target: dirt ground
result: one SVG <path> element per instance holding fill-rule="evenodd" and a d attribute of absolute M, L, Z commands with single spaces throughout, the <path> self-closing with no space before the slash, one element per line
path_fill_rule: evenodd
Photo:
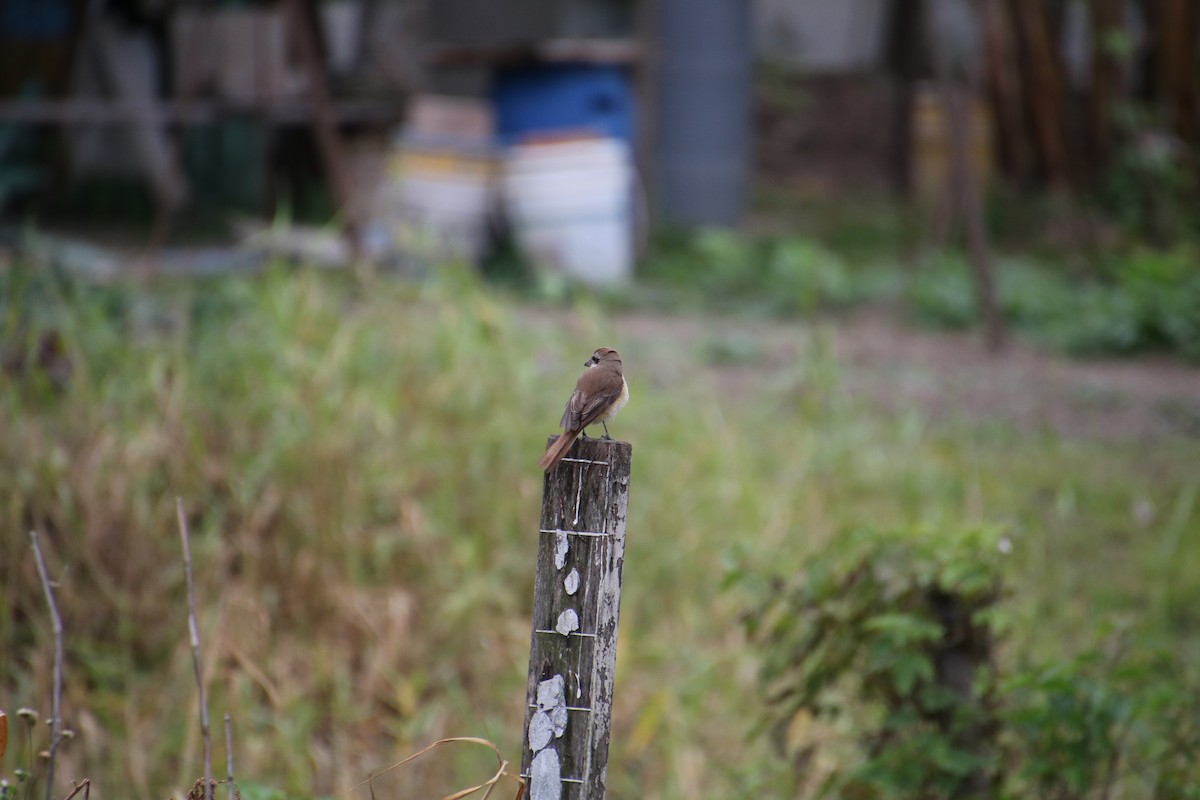
<path fill-rule="evenodd" d="M 620 337 L 657 349 L 673 345 L 736 354 L 733 358 L 708 358 L 715 377 L 725 390 L 752 391 L 795 365 L 813 351 L 814 342 L 824 341 L 835 356 L 842 384 L 851 396 L 883 411 L 920 410 L 933 420 L 1007 423 L 1027 432 L 1113 441 L 1158 441 L 1183 438 L 1200 442 L 1200 367 L 1166 357 L 1093 360 L 1071 359 L 1013 340 L 1000 355 L 987 355 L 979 335 L 924 331 L 903 320 L 892 310 L 878 308 L 813 323 L 714 320 L 641 314 L 622 315 L 614 321 Z"/>

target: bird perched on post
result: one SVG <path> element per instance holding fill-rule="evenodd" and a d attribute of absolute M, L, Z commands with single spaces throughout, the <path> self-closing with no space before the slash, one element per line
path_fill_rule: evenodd
<path fill-rule="evenodd" d="M 539 462 L 539 466 L 547 472 L 552 471 L 585 428 L 598 422 L 603 425 L 605 433 L 604 438 L 609 440 L 607 425 L 629 400 L 628 386 L 623 375 L 622 361 L 619 353 L 614 349 L 602 347 L 595 351 L 585 365 L 586 369 L 579 378 L 572 394 L 567 402 L 560 424 L 564 431 L 549 447 Z"/>

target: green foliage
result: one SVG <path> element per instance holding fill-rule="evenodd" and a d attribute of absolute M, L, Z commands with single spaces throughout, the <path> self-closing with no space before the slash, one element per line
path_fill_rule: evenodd
<path fill-rule="evenodd" d="M 33 342 L 50 330 L 63 339 L 72 377 L 62 389 L 40 388 L 36 369 L 4 385 L 0 398 L 9 424 L 0 440 L 0 512 L 11 530 L 39 529 L 59 564 L 75 565 L 62 591 L 79 684 L 95 690 L 71 705 L 90 709 L 100 729 L 121 729 L 142 748 L 160 787 L 165 766 L 177 762 L 187 725 L 160 723 L 158 701 L 129 710 L 123 703 L 142 671 L 163 675 L 154 693 L 176 693 L 179 714 L 188 714 L 187 673 L 167 669 L 183 640 L 182 574 L 171 511 L 176 495 L 187 501 L 199 581 L 211 599 L 206 631 L 215 636 L 222 663 L 257 663 L 260 669 L 214 682 L 212 702 L 248 711 L 238 721 L 246 740 L 271 735 L 275 769 L 289 792 L 320 790 L 306 779 L 312 740 L 332 725 L 340 731 L 324 747 L 347 754 L 342 768 L 368 773 L 346 731 L 378 704 L 402 709 L 390 731 L 397 742 L 418 742 L 429 729 L 419 706 L 425 693 L 444 694 L 443 716 L 455 705 L 475 717 L 462 689 L 485 664 L 468 655 L 493 640 L 499 653 L 526 645 L 492 633 L 467 640 L 451 633 L 477 613 L 519 618 L 524 559 L 503 541 L 521 529 L 525 498 L 537 489 L 532 471 L 499 502 L 461 491 L 462 485 L 485 485 L 501 461 L 518 461 L 518 445 L 495 416 L 489 382 L 472 387 L 465 375 L 499 361 L 511 333 L 496 306 L 463 275 L 419 291 L 401 284 L 380 284 L 368 298 L 350 281 L 278 271 L 261 278 L 99 289 L 39 275 L 3 292 Z M 0 617 L 0 651 L 29 648 L 42 597 L 21 567 L 28 549 L 13 537 L 0 538 L 5 614 Z M 427 646 L 455 667 L 443 670 L 400 645 L 418 616 L 431 632 Z M 530 384 L 532 361 L 507 373 L 517 386 Z M 362 652 L 370 641 L 375 656 L 343 661 L 338 652 Z M 278 716 L 249 713 L 263 703 L 265 691 Z M 328 647 L 309 650 L 318 630 L 331 636 Z M 414 597 L 447 597 L 418 611 Z M 403 323 L 384 327 L 402 309 Z M 462 587 L 463 571 L 479 577 Z"/>
<path fill-rule="evenodd" d="M 826 791 L 862 797 L 954 797 L 971 787 L 994 784 L 996 763 L 991 746 L 991 620 L 984 617 L 998 597 L 1002 554 L 999 535 L 987 528 L 959 532 L 919 528 L 890 531 L 856 530 L 835 539 L 828 551 L 812 561 L 797 584 L 774 589 L 748 621 L 749 634 L 764 647 L 763 675 L 777 742 L 786 747 L 812 748 L 811 742 L 789 742 L 788 731 L 799 716 L 841 721 L 855 744 L 853 766 L 835 768 L 825 780 Z"/>
<path fill-rule="evenodd" d="M 237 787 L 240 793 L 241 800 L 289 800 L 289 794 L 275 787 L 264 785 L 253 781 L 247 782 L 243 782 L 239 781 Z M 221 787 L 222 791 L 225 787 Z"/>
<path fill-rule="evenodd" d="M 441 269 L 425 284 L 279 268 L 257 277 L 92 286 L 32 267 L 0 273 L 3 320 L 20 319 L 28 344 L 56 331 L 71 370 L 58 384 L 38 366 L 0 376 L 0 653 L 0 695 L 46 710 L 51 652 L 46 614 L 25 531 L 40 530 L 66 625 L 65 719 L 79 732 L 67 755 L 84 752 L 94 788 L 134 798 L 177 796 L 196 779 L 199 745 L 173 500 L 186 499 L 213 716 L 232 713 L 238 776 L 291 797 L 332 796 L 444 735 L 481 734 L 497 743 L 510 761 L 519 758 L 529 638 L 529 604 L 541 476 L 534 465 L 586 354 L 602 342 L 622 349 L 634 397 L 611 431 L 635 445 L 609 785 L 613 797 L 795 797 L 797 780 L 764 737 L 751 738 L 758 653 L 747 646 L 738 622 L 771 573 L 796 574 L 842 532 L 869 520 L 889 530 L 999 523 L 1014 531 L 1011 580 L 1032 659 L 1087 647 L 1096 616 L 1139 612 L 1180 654 L 1196 651 L 1197 518 L 1194 441 L 1059 441 L 995 426 L 984 429 L 931 421 L 920 406 L 883 414 L 862 407 L 850 390 L 856 366 L 838 363 L 830 337 L 807 326 L 778 326 L 765 338 L 753 324 L 659 318 L 639 329 L 585 301 L 555 312 L 510 302 L 463 271 Z M 378 797 L 436 797 L 482 779 L 478 760 L 449 753 L 375 779 Z M 903 674 L 899 688 L 918 693 L 928 682 L 920 660 L 899 658 L 922 647 L 918 611 L 893 609 L 868 632 L 881 674 Z M 898 721 L 908 746 L 953 765 L 932 743 L 938 726 Z M 833 725 L 883 711 L 849 704 Z M 724 564 L 741 570 L 727 592 L 717 592 Z M 1161 511 L 1134 524 L 1129 509 L 1144 506 Z"/>
<path fill-rule="evenodd" d="M 927 325 L 948 329 L 960 329 L 976 324 L 980 318 L 976 296 L 968 266 L 962 258 L 946 254 L 940 254 L 928 260 L 914 277 L 908 289 L 908 302 L 917 320 Z"/>
<path fill-rule="evenodd" d="M 1006 784 L 1010 797 L 1081 798 L 1117 787 L 1126 795 L 1159 798 L 1200 798 L 1200 768 L 1193 757 L 1200 742 L 1200 703 L 1197 699 L 1198 684 L 1195 669 L 1182 669 L 1175 659 L 1163 655 L 1110 657 L 1091 651 L 1072 659 L 1015 669 L 1003 685 L 1004 705 L 1001 718 L 1012 754 L 1013 769 Z"/>
<path fill-rule="evenodd" d="M 1039 336 L 1069 354 L 1094 356 L 1110 354 L 1120 355 L 1133 353 L 1143 345 L 1140 334 L 1136 308 L 1130 297 L 1107 287 L 1094 285 L 1083 287 L 1060 307 L 1060 312 L 1045 319 L 1041 330 L 1034 329 L 1034 336 Z"/>
<path fill-rule="evenodd" d="M 1119 290 L 1129 298 L 1135 312 L 1140 340 L 1147 346 L 1158 346 L 1176 350 L 1191 358 L 1200 359 L 1200 250 L 1194 247 L 1178 247 L 1167 251 L 1139 249 L 1118 267 L 1116 279 Z"/>
<path fill-rule="evenodd" d="M 1200 360 L 1200 254 L 1194 246 L 1181 245 L 1167 251 L 1141 248 L 1110 256 L 1102 278 L 1069 277 L 1054 265 L 1025 258 L 999 257 L 993 266 L 1001 315 L 1010 327 L 1032 339 L 1074 355 L 1122 355 L 1150 351 L 1172 352 Z M 722 230 L 710 230 L 661 239 L 640 273 L 650 296 L 660 306 L 682 298 L 690 305 L 721 311 L 748 311 L 777 316 L 809 315 L 892 298 L 900 294 L 901 271 L 856 264 L 810 237 L 754 237 Z M 971 269 L 962 252 L 944 251 L 924 256 L 907 282 L 903 297 L 914 319 L 928 326 L 957 331 L 977 325 L 981 318 Z"/>
<path fill-rule="evenodd" d="M 1155 350 L 1176 352 L 1191 359 L 1200 358 L 1200 256 L 1193 247 L 1181 247 L 1166 251 L 1140 249 L 1116 259 L 1108 282 L 1070 280 L 1048 268 L 1021 261 L 1001 260 L 995 266 L 998 300 L 1003 317 L 1015 329 L 1070 353 L 1082 355 L 1123 354 Z M 958 330 L 979 323 L 979 311 L 969 266 L 961 255 L 944 254 L 928 259 L 909 285 L 908 301 L 917 320 L 927 325 Z"/>
<path fill-rule="evenodd" d="M 922 528 L 883 532 L 858 529 L 838 539 L 791 584 L 777 582 L 747 621 L 749 633 L 762 649 L 762 677 L 775 741 L 804 769 L 814 769 L 817 749 L 835 750 L 821 739 L 835 733 L 852 745 L 820 779 L 822 796 L 915 798 L 977 796 L 1000 797 L 1083 798 L 1120 789 L 1139 797 L 1200 797 L 1200 769 L 1193 756 L 1200 744 L 1199 676 L 1167 654 L 1105 657 L 1093 650 L 1073 659 L 1005 665 L 993 648 L 998 633 L 1013 629 L 1001 585 L 1011 544 L 992 529 L 951 530 Z"/>
<path fill-rule="evenodd" d="M 1122 133 L 1122 144 L 1106 171 L 1101 182 L 1099 200 L 1123 227 L 1142 240 L 1162 244 L 1189 240 L 1200 232 L 1200 217 L 1196 212 L 1197 185 L 1192 160 L 1194 153 L 1170 131 L 1170 127 L 1160 111 L 1139 103 L 1127 102 L 1119 105 L 1114 116 L 1118 128 Z"/>
<path fill-rule="evenodd" d="M 852 269 L 842 257 L 813 240 L 805 237 L 755 238 L 724 230 L 708 229 L 693 235 L 680 235 L 660 241 L 642 269 L 642 275 L 649 284 L 672 287 L 702 303 L 724 310 L 750 309 L 773 315 L 792 315 L 845 307 L 884 295 L 891 288 L 885 275 L 864 268 Z"/>
<path fill-rule="evenodd" d="M 37 754 L 49 745 L 49 724 L 39 725 L 39 715 L 30 708 L 19 708 L 11 727 L 11 740 L 7 739 L 10 733 L 7 718 L 0 718 L 0 725 L 3 729 L 0 736 L 0 800 L 30 800 L 41 795 L 44 789 L 41 783 L 45 770 L 45 761 Z M 4 768 L 3 757 L 7 749 L 11 764 L 15 764 L 10 773 Z"/>

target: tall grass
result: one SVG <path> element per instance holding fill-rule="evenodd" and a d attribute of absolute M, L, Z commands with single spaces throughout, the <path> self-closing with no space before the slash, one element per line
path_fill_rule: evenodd
<path fill-rule="evenodd" d="M 6 286 L 11 348 L 32 347 L 40 330 L 59 331 L 73 374 L 63 390 L 31 371 L 0 386 L 0 654 L 0 706 L 36 705 L 49 695 L 48 635 L 25 530 L 43 531 L 60 592 L 68 644 L 65 713 L 80 735 L 60 752 L 58 772 L 133 798 L 181 796 L 199 773 L 182 570 L 173 514 L 174 497 L 184 497 L 190 522 L 213 713 L 232 712 L 241 778 L 300 797 L 332 795 L 443 735 L 485 735 L 519 762 L 540 474 L 534 465 L 586 354 L 602 343 L 622 350 L 634 396 L 612 431 L 635 444 L 610 781 L 612 797 L 789 796 L 794 778 L 754 729 L 758 726 L 757 661 L 739 630 L 747 598 L 723 582 L 731 572 L 767 577 L 797 569 L 821 544 L 850 525 L 990 521 L 1009 526 L 1015 547 L 1011 580 L 1027 623 L 1013 649 L 1067 650 L 1092 643 L 1098 622 L 1120 614 L 1181 650 L 1197 650 L 1193 619 L 1200 588 L 1193 443 L 1118 446 L 1023 437 L 1010 430 L 936 423 L 916 409 L 883 418 L 856 404 L 843 390 L 841 367 L 816 337 L 795 364 L 735 389 L 707 368 L 701 343 L 624 336 L 620 322 L 585 304 L 563 314 L 513 305 L 454 270 L 424 285 L 278 270 L 263 277 L 98 289 L 46 278 Z M 489 775 L 494 766 L 470 753 L 440 752 L 375 782 L 379 797 L 436 797 Z"/>

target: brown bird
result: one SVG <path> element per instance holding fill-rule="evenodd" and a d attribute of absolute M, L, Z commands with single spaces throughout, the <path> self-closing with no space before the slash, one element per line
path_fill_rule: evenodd
<path fill-rule="evenodd" d="M 629 391 L 623 375 L 621 355 L 611 348 L 601 347 L 595 351 L 585 364 L 586 368 L 578 380 L 573 393 L 567 402 L 560 424 L 564 431 L 549 447 L 538 465 L 548 473 L 556 466 L 585 428 L 598 422 L 604 426 L 604 439 L 610 439 L 606 424 L 628 403 Z"/>

